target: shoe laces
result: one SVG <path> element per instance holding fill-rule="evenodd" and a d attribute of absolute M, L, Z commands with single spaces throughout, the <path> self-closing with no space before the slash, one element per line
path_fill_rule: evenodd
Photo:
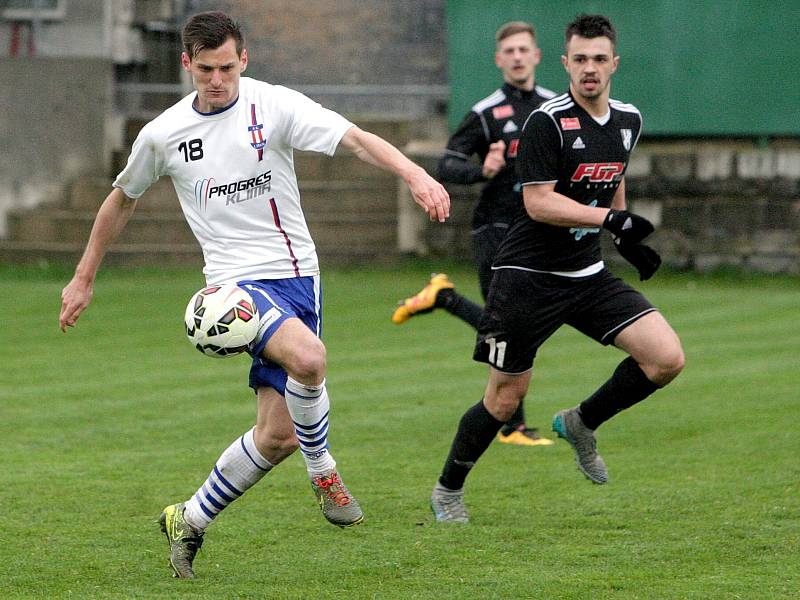
<path fill-rule="evenodd" d="M 517 430 L 524 435 L 532 439 L 537 439 L 541 437 L 538 432 L 538 428 L 532 428 L 525 425 L 521 425 Z"/>
<path fill-rule="evenodd" d="M 322 489 L 331 500 L 340 506 L 344 506 L 350 503 L 352 499 L 340 479 L 337 472 L 333 472 L 328 477 L 320 476 L 314 479 L 315 484 Z"/>
<path fill-rule="evenodd" d="M 449 519 L 458 518 L 467 518 L 468 516 L 463 500 L 463 495 L 453 494 L 437 494 L 435 500 L 438 505 L 438 507 Z"/>
<path fill-rule="evenodd" d="M 594 436 L 588 428 L 583 427 L 576 432 L 578 434 L 573 433 L 573 437 L 577 451 L 586 457 L 586 458 L 593 459 L 596 454 L 596 440 Z"/>
<path fill-rule="evenodd" d="M 199 532 L 186 523 L 179 538 L 179 540 L 186 548 L 194 553 L 203 545 L 203 536 L 204 532 Z"/>
<path fill-rule="evenodd" d="M 182 543 L 180 547 L 181 554 L 192 560 L 203 544 L 203 538 L 200 536 L 188 536 L 181 539 Z"/>

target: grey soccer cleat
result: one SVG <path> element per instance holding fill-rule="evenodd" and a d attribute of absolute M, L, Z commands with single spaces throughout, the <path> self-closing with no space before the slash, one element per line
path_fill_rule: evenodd
<path fill-rule="evenodd" d="M 352 495 L 341 480 L 339 473 L 335 470 L 327 474 L 314 476 L 311 482 L 312 487 L 324 516 L 329 522 L 342 528 L 357 525 L 363 521 L 363 513 L 358 502 Z"/>
<path fill-rule="evenodd" d="M 591 481 L 596 484 L 604 484 L 609 480 L 606 466 L 602 458 L 597 452 L 594 431 L 586 427 L 580 417 L 577 407 L 558 411 L 553 419 L 552 430 L 561 438 L 565 439 L 572 447 L 575 453 L 576 462 L 581 472 Z"/>
<path fill-rule="evenodd" d="M 162 511 L 159 520 L 162 532 L 166 535 L 170 548 L 170 564 L 174 572 L 174 577 L 193 579 L 194 575 L 192 563 L 203 542 L 203 533 L 193 529 L 183 518 L 185 503 L 180 503 L 168 506 Z"/>
<path fill-rule="evenodd" d="M 454 491 L 444 487 L 437 481 L 436 485 L 434 486 L 430 501 L 430 505 L 437 522 L 456 523 L 469 523 L 469 517 L 464 502 L 464 488 Z"/>

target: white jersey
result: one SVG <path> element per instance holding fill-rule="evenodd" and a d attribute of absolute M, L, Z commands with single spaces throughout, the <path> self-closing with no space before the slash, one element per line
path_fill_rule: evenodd
<path fill-rule="evenodd" d="M 315 249 L 302 211 L 293 160 L 293 149 L 315 151 L 333 155 L 342 137 L 353 124 L 340 115 L 323 107 L 295 90 L 242 77 L 237 102 L 227 108 L 207 115 L 193 108 L 196 92 L 191 93 L 146 125 L 135 140 L 127 165 L 113 183 L 129 197 L 138 198 L 163 174 L 171 178 L 185 216 L 201 246 L 205 261 L 204 273 L 209 284 L 251 279 L 276 279 L 319 274 L 319 267 Z"/>

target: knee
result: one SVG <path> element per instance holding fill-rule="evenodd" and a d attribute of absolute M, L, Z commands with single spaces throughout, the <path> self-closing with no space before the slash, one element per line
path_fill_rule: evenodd
<path fill-rule="evenodd" d="M 304 383 L 317 383 L 321 382 L 325 375 L 326 365 L 326 350 L 324 345 L 317 337 L 307 339 L 304 343 L 298 345 L 290 360 L 290 364 L 286 365 L 287 370 L 293 378 Z"/>
<path fill-rule="evenodd" d="M 676 348 L 672 348 L 662 354 L 657 362 L 652 365 L 652 373 L 648 373 L 648 377 L 655 383 L 660 386 L 666 385 L 678 376 L 685 366 L 685 355 L 679 344 Z"/>
<path fill-rule="evenodd" d="M 525 394 L 513 388 L 503 387 L 486 394 L 484 400 L 487 409 L 494 418 L 500 421 L 505 422 L 509 420 L 517 409 Z"/>
<path fill-rule="evenodd" d="M 256 446 L 261 454 L 270 461 L 274 466 L 292 454 L 298 449 L 299 445 L 298 439 L 293 428 L 278 429 L 267 427 L 257 427 L 254 432 L 254 439 Z"/>

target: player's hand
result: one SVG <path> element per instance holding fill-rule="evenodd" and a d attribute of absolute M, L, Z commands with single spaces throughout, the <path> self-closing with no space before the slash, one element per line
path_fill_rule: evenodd
<path fill-rule="evenodd" d="M 482 169 L 483 175 L 488 179 L 495 177 L 506 165 L 505 157 L 506 143 L 502 140 L 493 143 L 489 146 L 489 150 L 484 161 Z"/>
<path fill-rule="evenodd" d="M 603 223 L 603 227 L 619 238 L 621 242 L 629 244 L 636 244 L 644 239 L 654 231 L 654 227 L 650 221 L 636 214 L 623 210 L 610 209 Z"/>
<path fill-rule="evenodd" d="M 658 253 L 650 247 L 641 243 L 632 244 L 624 242 L 615 236 L 614 243 L 621 256 L 637 269 L 641 282 L 650 279 L 657 270 L 661 264 L 661 259 Z"/>
<path fill-rule="evenodd" d="M 92 298 L 93 291 L 91 283 L 88 283 L 81 279 L 74 277 L 67 286 L 63 289 L 61 294 L 62 302 L 59 320 L 59 324 L 62 331 L 66 333 L 67 327 L 73 327 L 80 315 L 90 302 Z"/>
<path fill-rule="evenodd" d="M 444 187 L 427 173 L 424 169 L 420 167 L 411 174 L 406 180 L 408 186 L 416 203 L 421 206 L 432 221 L 436 220 L 443 223 L 449 216 L 450 212 L 450 198 L 448 193 Z"/>

